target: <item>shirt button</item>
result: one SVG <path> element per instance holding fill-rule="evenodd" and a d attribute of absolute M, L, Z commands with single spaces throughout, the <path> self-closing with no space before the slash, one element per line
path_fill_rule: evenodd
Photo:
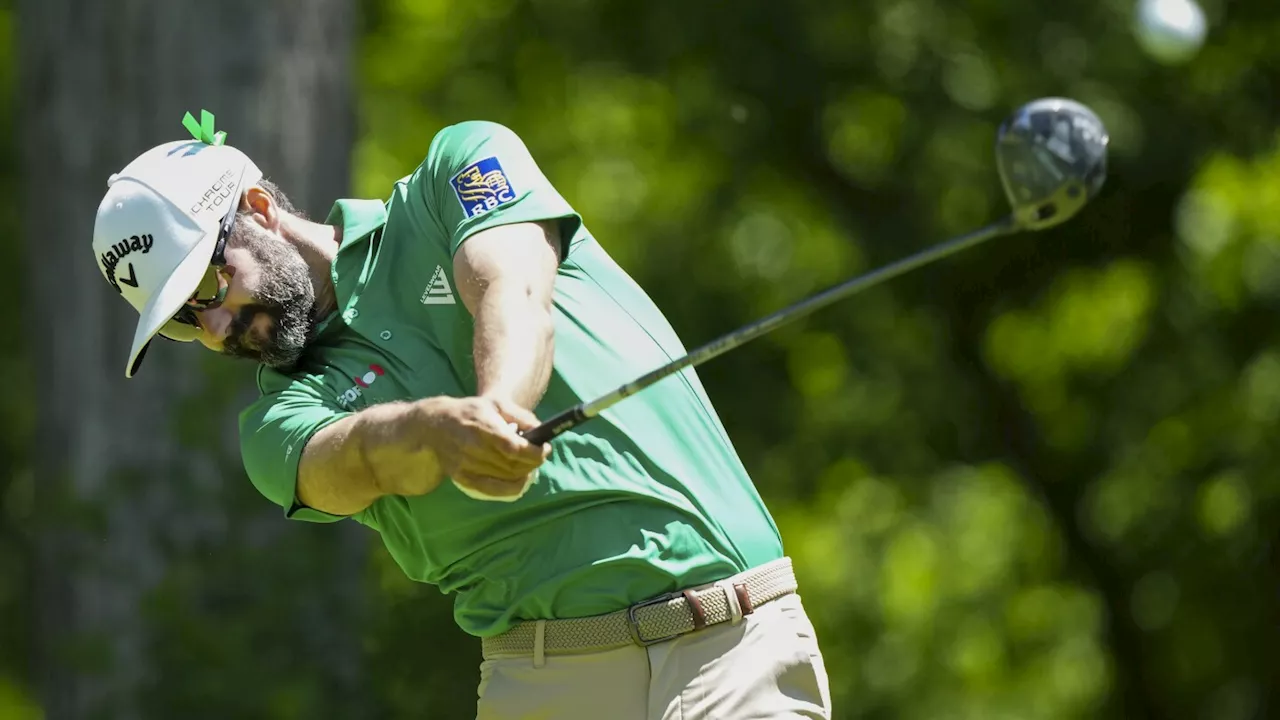
<path fill-rule="evenodd" d="M 348 310 L 344 313 L 344 316 L 347 321 L 350 321 L 358 317 L 359 313 L 357 309 L 353 308 Z"/>
<path fill-rule="evenodd" d="M 385 341 L 392 339 L 392 332 L 388 330 L 383 330 L 380 334 L 381 339 Z"/>

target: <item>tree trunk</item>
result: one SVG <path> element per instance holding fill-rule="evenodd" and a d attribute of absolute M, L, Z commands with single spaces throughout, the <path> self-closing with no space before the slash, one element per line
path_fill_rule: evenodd
<path fill-rule="evenodd" d="M 360 717 L 358 595 L 368 533 L 355 526 L 310 526 L 287 521 L 250 486 L 239 461 L 236 413 L 255 395 L 250 364 L 207 356 L 203 348 L 157 340 L 135 380 L 122 374 L 137 315 L 101 279 L 90 247 L 95 210 L 111 174 L 152 145 L 188 137 L 180 118 L 209 108 L 229 143 L 247 152 L 307 215 L 323 217 L 333 199 L 347 191 L 354 126 L 349 72 L 355 20 L 353 0 L 229 0 L 212 4 L 183 0 L 20 0 L 18 13 L 24 230 L 11 239 L 27 246 L 26 300 L 39 406 L 34 452 L 37 494 L 36 673 L 47 718 L 238 717 L 273 715 Z"/>

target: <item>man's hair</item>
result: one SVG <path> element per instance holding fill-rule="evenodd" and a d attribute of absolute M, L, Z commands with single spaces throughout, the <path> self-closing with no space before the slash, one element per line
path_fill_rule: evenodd
<path fill-rule="evenodd" d="M 264 178 L 257 183 L 263 188 L 272 199 L 279 209 L 287 213 L 300 217 L 304 217 L 302 213 L 298 211 L 284 192 L 280 189 L 278 185 L 271 181 Z"/>

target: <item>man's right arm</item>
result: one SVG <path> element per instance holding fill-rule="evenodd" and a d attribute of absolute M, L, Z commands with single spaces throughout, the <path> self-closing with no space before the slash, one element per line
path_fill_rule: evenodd
<path fill-rule="evenodd" d="M 307 443 L 299 462 L 295 499 L 302 505 L 331 515 L 346 516 L 358 513 L 384 495 L 423 495 L 436 489 L 444 476 L 488 496 L 505 497 L 519 495 L 527 478 L 549 454 L 549 447 L 531 445 L 515 432 L 535 426 L 538 420 L 522 409 L 486 398 L 437 397 L 419 401 L 380 404 L 347 416 L 318 430 Z"/>
<path fill-rule="evenodd" d="M 365 509 L 382 496 L 396 494 L 425 494 L 439 485 L 441 475 L 439 462 L 435 454 L 422 443 L 416 444 L 405 441 L 406 430 L 413 422 L 416 408 L 414 403 L 391 403 L 371 407 L 320 429 L 308 442 L 299 461 L 296 498 L 303 505 L 329 514 L 343 516 L 353 515 Z"/>

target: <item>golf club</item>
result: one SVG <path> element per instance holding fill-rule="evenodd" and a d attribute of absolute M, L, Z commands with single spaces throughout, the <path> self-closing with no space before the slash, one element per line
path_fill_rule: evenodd
<path fill-rule="evenodd" d="M 1102 122 L 1092 110 L 1076 101 L 1063 98 L 1042 98 L 1023 105 L 1005 120 L 998 129 L 995 151 L 997 167 L 1012 212 L 1001 220 L 845 282 L 727 334 L 592 401 L 569 408 L 523 434 L 529 442 L 542 444 L 590 419 L 620 401 L 688 367 L 694 367 L 795 320 L 864 289 L 994 238 L 1025 231 L 1038 231 L 1059 225 L 1074 216 L 1100 191 L 1106 179 L 1108 134 Z"/>

